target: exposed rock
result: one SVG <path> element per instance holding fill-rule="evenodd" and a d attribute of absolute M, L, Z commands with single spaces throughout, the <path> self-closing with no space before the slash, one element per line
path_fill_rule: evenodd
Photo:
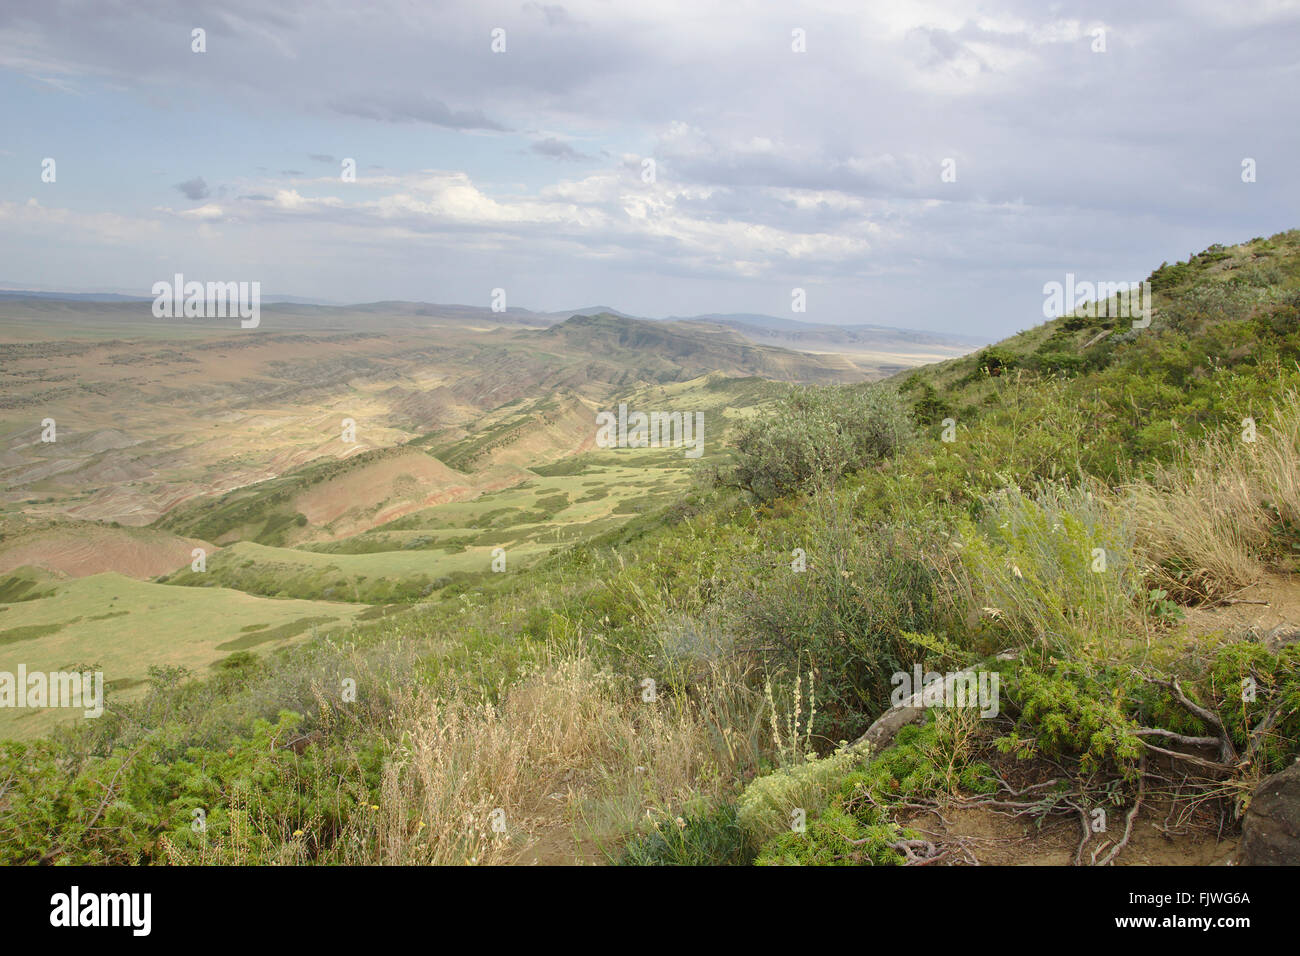
<path fill-rule="evenodd" d="M 899 731 L 910 724 L 923 722 L 927 712 L 923 690 L 919 690 L 912 695 L 883 713 L 854 743 L 853 747 L 878 752 L 891 746 Z M 948 696 L 956 683 L 978 676 L 974 670 L 945 674 L 942 685 L 944 698 Z M 1020 655 L 1018 650 L 1009 650 L 998 653 L 996 660 L 1004 662 L 1017 659 Z"/>
<path fill-rule="evenodd" d="M 1287 645 L 1300 641 L 1300 628 L 1285 625 L 1274 629 L 1267 634 L 1264 640 L 1265 646 L 1269 653 L 1276 655 Z"/>
<path fill-rule="evenodd" d="M 1254 792 L 1243 821 L 1243 836 L 1235 862 L 1239 865 L 1300 865 L 1300 761 L 1265 779 Z"/>

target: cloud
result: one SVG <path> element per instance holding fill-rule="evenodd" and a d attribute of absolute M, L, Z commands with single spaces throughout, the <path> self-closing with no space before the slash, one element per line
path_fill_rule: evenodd
<path fill-rule="evenodd" d="M 378 94 L 337 99 L 331 104 L 333 109 L 342 114 L 389 123 L 418 122 L 452 129 L 505 131 L 506 127 L 486 117 L 481 110 L 453 110 L 440 100 L 425 94 L 404 93 Z"/>
<path fill-rule="evenodd" d="M 188 210 L 184 210 L 179 213 L 180 216 L 193 218 L 203 220 L 217 220 L 222 219 L 225 215 L 224 207 L 214 204 L 207 204 Z"/>
<path fill-rule="evenodd" d="M 449 17 L 437 5 L 371 0 L 364 14 L 304 0 L 192 0 L 183 6 L 67 2 L 0 12 L 0 67 L 12 81 L 5 106 L 35 143 L 81 126 L 89 131 L 69 148 L 79 178 L 97 169 L 90 110 L 105 108 L 137 124 L 123 140 L 123 168 L 156 169 L 146 144 L 157 129 L 183 128 L 190 117 L 220 117 L 220 136 L 178 136 L 174 155 L 230 184 L 226 192 L 197 178 L 175 188 L 203 209 L 190 214 L 145 208 L 147 176 L 101 191 L 105 207 L 126 222 L 161 222 L 161 230 L 142 229 L 130 252 L 145 263 L 175 255 L 179 236 L 194 254 L 232 261 L 243 254 L 292 272 L 300 288 L 335 298 L 389 297 L 427 282 L 451 299 L 520 275 L 579 299 L 608 301 L 632 313 L 765 310 L 760 289 L 817 282 L 821 306 L 839 296 L 835 320 L 855 321 L 867 310 L 900 310 L 895 323 L 1022 326 L 1041 309 L 1041 283 L 1068 270 L 1137 279 L 1161 260 L 1294 225 L 1300 182 L 1291 172 L 1300 134 L 1279 119 L 1300 110 L 1293 43 L 1300 9 L 1282 0 L 1145 5 L 1098 0 L 1083 15 L 1025 0 L 933 0 L 885 5 L 833 0 L 754 6 L 741 18 L 723 1 L 670 0 L 642 6 L 595 0 L 478 0 Z M 24 229 L 72 230 L 75 218 L 9 212 L 16 233 L 0 237 L 0 256 L 50 271 L 21 241 Z M 0 176 L 15 198 L 37 189 L 31 168 L 11 162 Z M 337 162 L 354 155 L 368 172 L 355 183 L 340 183 Z M 208 26 L 208 54 L 190 54 L 187 36 L 196 22 Z M 1259 161 L 1259 182 L 1240 182 L 1240 161 L 1250 155 Z M 509 53 L 491 53 L 490 30 L 506 28 Z M 694 309 L 674 301 L 678 283 L 703 297 Z M 222 230 L 222 243 L 198 244 L 201 224 Z M 793 27 L 807 30 L 807 52 L 790 49 Z M 1092 30 L 1106 27 L 1107 51 L 1092 53 Z M 647 158 L 656 161 L 656 182 L 640 179 Z M 940 179 L 947 158 L 955 161 L 956 181 Z M 300 152 L 320 142 L 339 155 Z"/>
<path fill-rule="evenodd" d="M 208 198 L 212 194 L 203 177 L 196 177 L 189 180 L 175 184 L 174 188 L 190 199 L 196 201 Z"/>
<path fill-rule="evenodd" d="M 584 160 L 590 158 L 586 154 L 576 151 L 568 144 L 554 137 L 548 137 L 542 140 L 534 142 L 530 148 L 532 152 L 550 158 L 562 160 Z"/>
<path fill-rule="evenodd" d="M 522 9 L 526 12 L 541 15 L 549 27 L 564 26 L 571 25 L 575 22 L 568 12 L 563 6 L 555 4 L 542 4 L 535 2 L 528 2 L 523 5 Z"/>
<path fill-rule="evenodd" d="M 4 223 L 6 233 L 51 238 L 62 236 L 76 242 L 81 242 L 90 237 L 115 245 L 139 242 L 156 234 L 159 230 L 159 222 L 147 218 L 109 213 L 86 213 L 65 208 L 49 207 L 32 198 L 23 203 L 0 201 L 0 223 Z"/>

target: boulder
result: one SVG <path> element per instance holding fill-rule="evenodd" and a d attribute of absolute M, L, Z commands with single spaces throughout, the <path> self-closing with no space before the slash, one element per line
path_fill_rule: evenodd
<path fill-rule="evenodd" d="M 1266 649 L 1270 654 L 1277 655 L 1287 646 L 1300 640 L 1300 628 L 1288 626 L 1282 626 L 1271 630 L 1264 640 Z"/>
<path fill-rule="evenodd" d="M 1239 865 L 1300 865 L 1300 762 L 1296 762 L 1286 769 L 1265 779 L 1254 792 L 1243 821 L 1243 836 L 1235 861 Z"/>

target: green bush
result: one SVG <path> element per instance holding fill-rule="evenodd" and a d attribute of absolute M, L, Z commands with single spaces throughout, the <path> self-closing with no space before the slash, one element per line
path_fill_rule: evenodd
<path fill-rule="evenodd" d="M 1008 692 L 1019 711 L 1016 731 L 998 740 L 1001 750 L 1024 757 L 1041 754 L 1051 758 L 1069 757 L 1077 759 L 1084 774 L 1104 769 L 1132 778 L 1143 747 L 1135 731 L 1138 725 L 1130 712 L 1136 709 L 1125 681 L 1100 669 L 1075 662 L 1065 662 L 1039 669 L 1026 665 L 1015 669 L 1008 682 Z"/>
<path fill-rule="evenodd" d="M 825 807 L 840 782 L 863 757 L 857 750 L 842 749 L 821 760 L 810 754 L 805 762 L 758 777 L 746 786 L 737 802 L 738 821 L 749 843 L 758 846 L 791 827 L 793 812 L 800 810 L 810 817 Z"/>
<path fill-rule="evenodd" d="M 1261 775 L 1279 772 L 1300 756 L 1300 643 L 1287 644 L 1272 654 L 1263 643 L 1252 640 L 1235 640 L 1220 645 L 1188 668 L 1183 680 L 1183 691 L 1219 716 L 1239 756 L 1250 754 Z M 1139 694 L 1139 719 L 1150 726 L 1156 726 L 1192 736 L 1213 735 L 1218 732 L 1180 704 L 1169 689 L 1152 683 Z"/>
<path fill-rule="evenodd" d="M 377 789 L 381 759 L 377 748 L 350 754 L 309 746 L 300 756 L 285 747 L 301 722 L 300 715 L 283 711 L 276 722 L 256 720 L 250 738 L 233 740 L 225 749 L 188 748 L 182 757 L 170 753 L 174 728 L 162 728 L 130 750 L 118 747 L 104 757 L 91 757 L 72 767 L 53 741 L 0 744 L 0 775 L 15 782 L 5 801 L 4 835 L 0 840 L 0 861 L 10 864 L 38 862 L 123 865 L 185 860 L 228 863 L 268 858 L 287 844 L 299 863 L 330 845 L 358 805 L 358 794 Z"/>
<path fill-rule="evenodd" d="M 901 865 L 905 858 L 892 844 L 906 836 L 877 809 L 849 797 L 839 796 L 835 803 L 807 826 L 806 833 L 786 832 L 769 841 L 763 848 L 755 862 L 758 866 L 822 866 Z"/>
<path fill-rule="evenodd" d="M 959 538 L 960 558 L 977 605 L 984 608 L 992 627 L 1003 630 L 1017 644 L 1045 646 L 1056 652 L 1072 651 L 1098 641 L 1122 641 L 1128 637 L 1128 624 L 1144 610 L 1147 594 L 1133 554 L 1133 533 L 1120 513 L 1085 490 L 1045 484 L 1032 498 L 1014 487 L 990 498 L 979 521 L 962 521 Z"/>
<path fill-rule="evenodd" d="M 901 634 L 935 630 L 935 574 L 920 558 L 919 529 L 883 525 L 870 529 L 846 522 L 829 501 L 818 501 L 817 514 L 807 531 L 807 570 L 796 574 L 785 564 L 744 586 L 734 612 L 740 628 L 737 644 L 763 659 L 778 678 L 791 678 L 805 663 L 818 671 L 816 735 L 830 741 L 855 738 L 888 703 L 891 674 L 911 666 L 914 658 Z"/>
<path fill-rule="evenodd" d="M 625 848 L 619 861 L 620 865 L 645 866 L 688 866 L 749 865 L 753 860 L 754 854 L 739 822 L 735 806 L 728 804 L 707 813 L 685 815 L 674 820 L 661 822 L 651 833 L 636 836 Z"/>
<path fill-rule="evenodd" d="M 911 439 L 912 427 L 908 410 L 896 389 L 884 386 L 855 387 L 796 387 L 769 412 L 740 425 L 733 443 L 737 454 L 734 466 L 720 478 L 722 483 L 745 490 L 761 501 L 769 501 L 804 489 L 817 481 L 832 483 L 848 471 L 860 469 L 896 454 Z"/>
<path fill-rule="evenodd" d="M 893 844 L 917 835 L 898 826 L 887 812 L 892 802 L 912 796 L 959 788 L 975 793 L 991 792 L 995 786 L 989 766 L 971 761 L 959 729 L 961 721 L 941 719 L 902 728 L 892 746 L 851 772 L 841 773 L 828 804 L 818 813 L 809 812 L 805 832 L 786 831 L 773 835 L 764 844 L 755 862 L 759 865 L 899 865 L 905 858 Z"/>

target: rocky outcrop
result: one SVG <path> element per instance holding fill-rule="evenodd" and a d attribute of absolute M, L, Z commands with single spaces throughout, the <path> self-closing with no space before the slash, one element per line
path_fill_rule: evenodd
<path fill-rule="evenodd" d="M 1234 862 L 1238 865 L 1300 865 L 1300 760 L 1286 769 L 1265 779 L 1254 792 L 1243 821 L 1243 837 Z"/>

